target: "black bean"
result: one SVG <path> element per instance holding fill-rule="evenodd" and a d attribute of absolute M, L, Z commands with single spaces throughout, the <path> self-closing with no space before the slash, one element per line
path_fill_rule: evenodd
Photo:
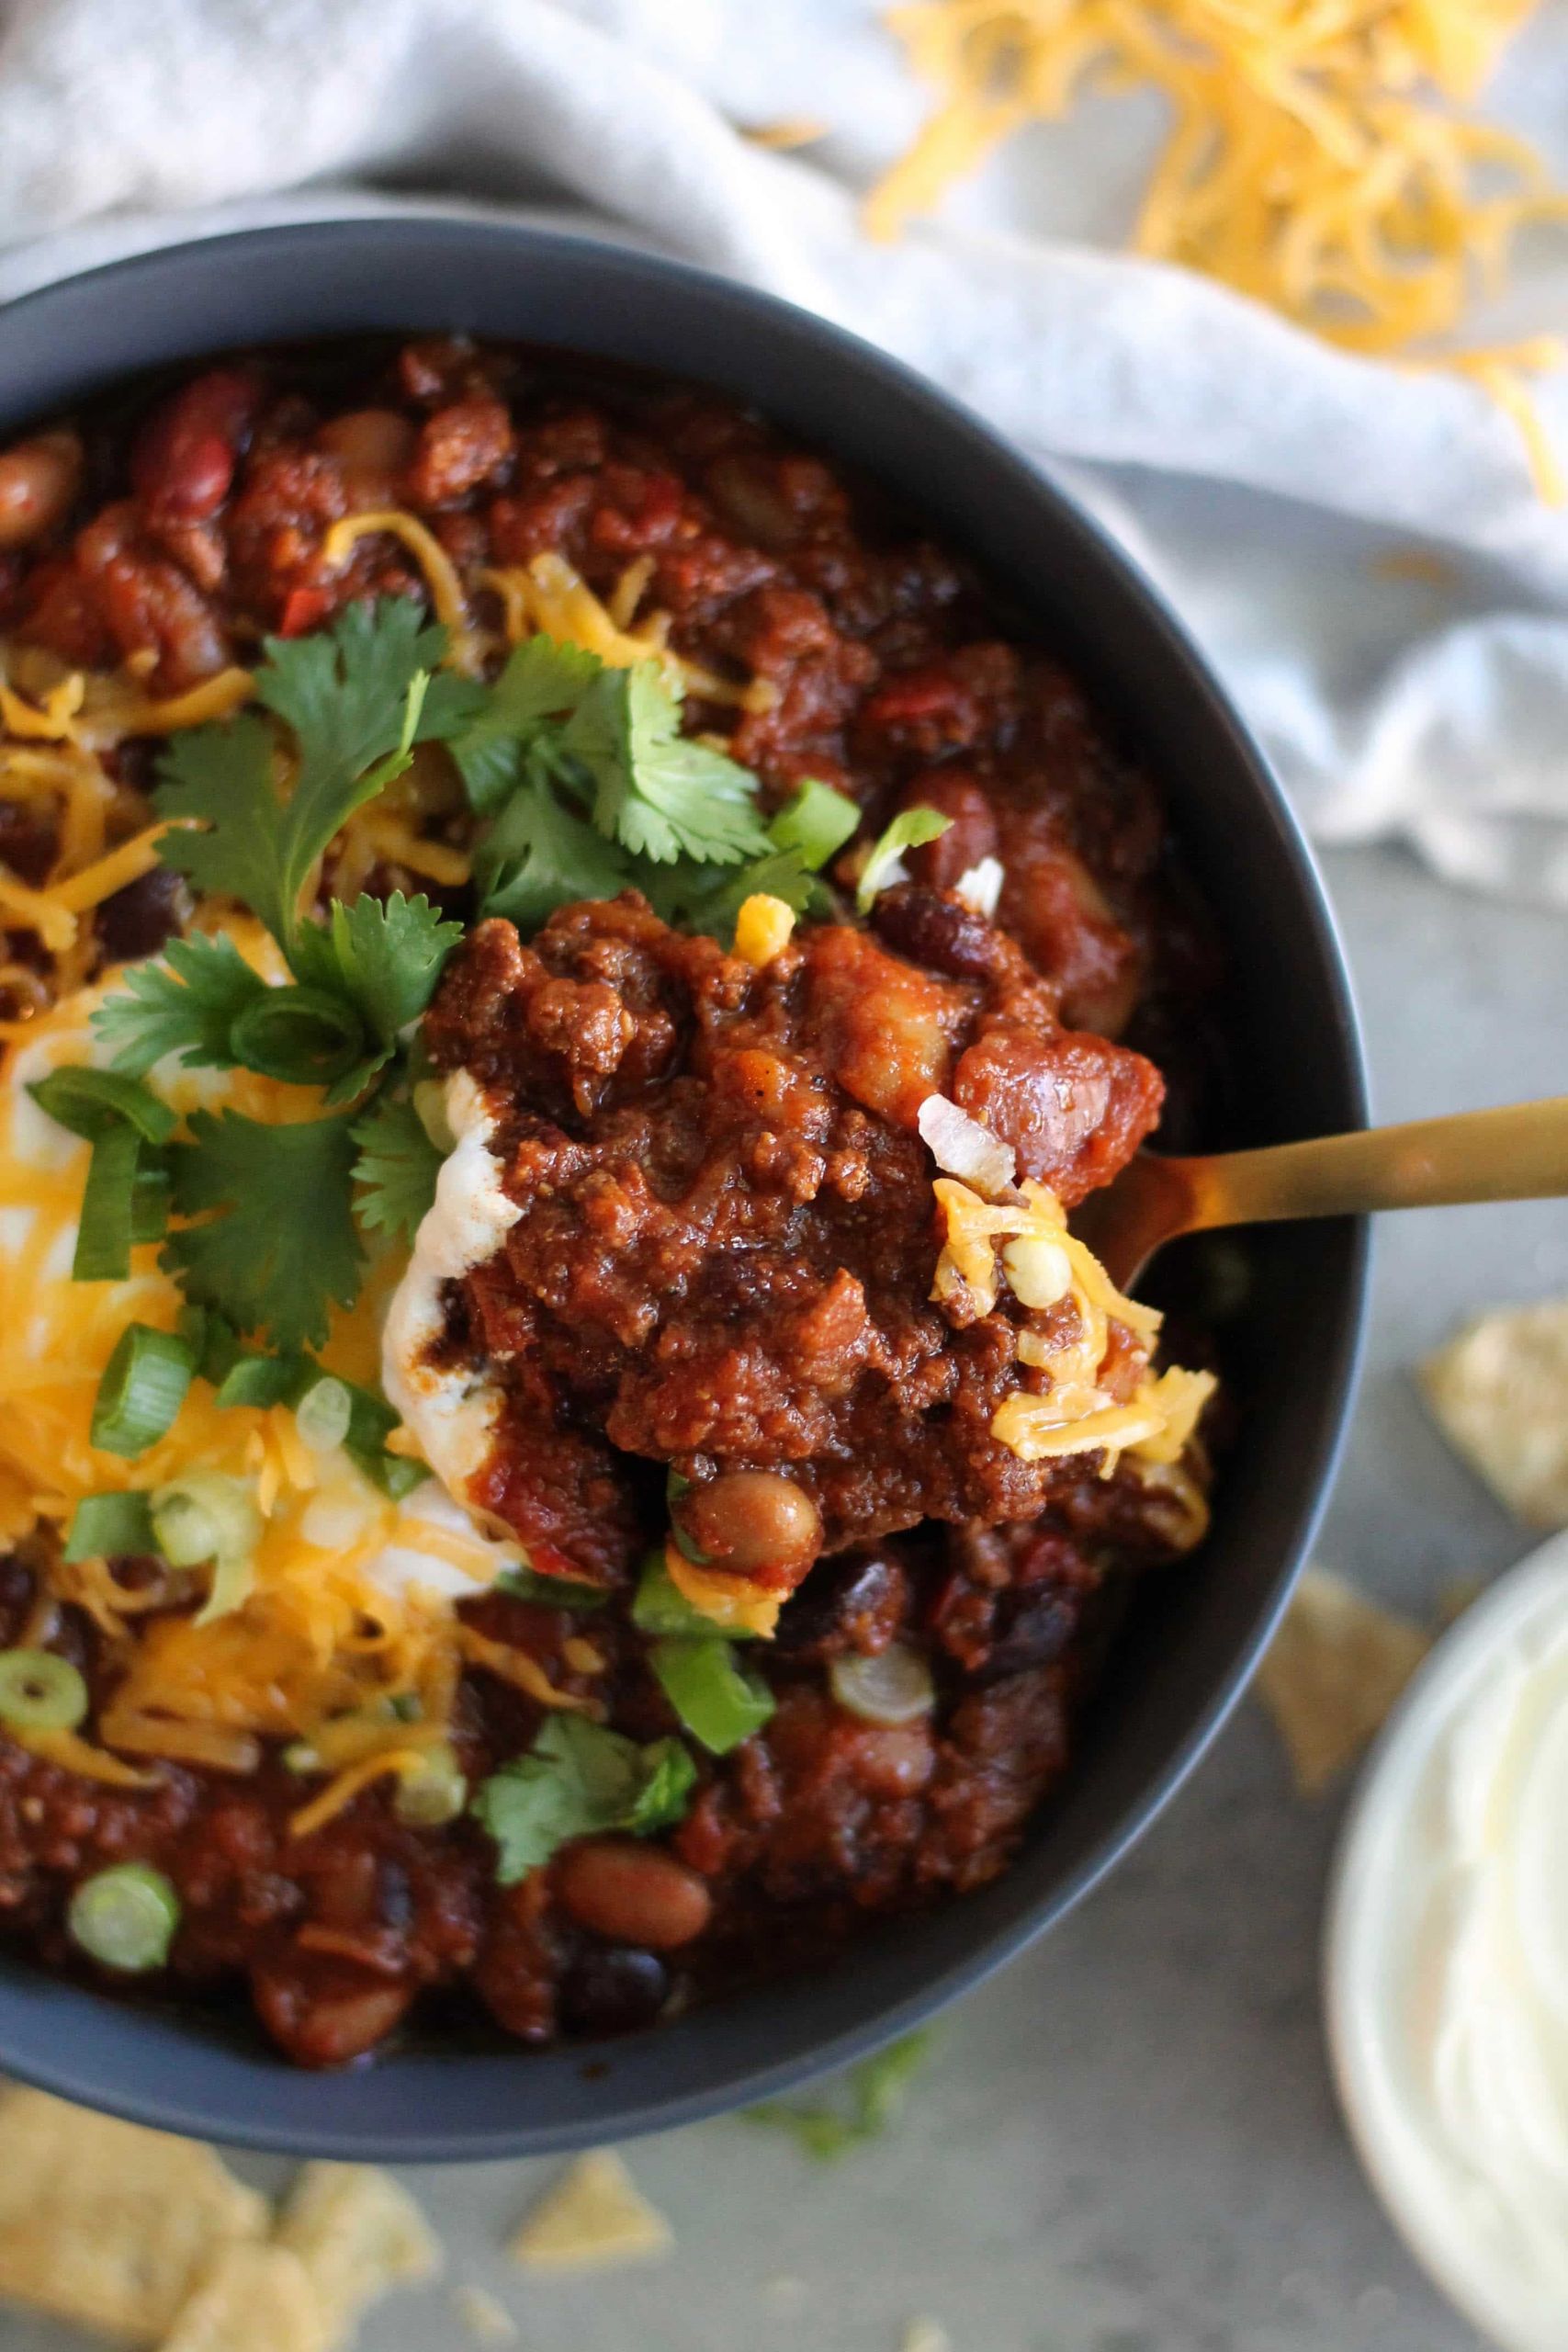
<path fill-rule="evenodd" d="M 152 868 L 102 902 L 97 918 L 98 936 L 106 956 L 111 962 L 136 960 L 155 954 L 172 933 L 182 928 L 188 903 L 184 879 L 172 869 L 159 865 Z"/>
<path fill-rule="evenodd" d="M 669 1992 L 669 1972 L 656 1954 L 643 1950 L 619 1946 L 583 1951 L 570 1968 L 560 1989 L 560 2014 L 567 2030 L 581 2035 L 612 2035 L 643 2029 L 656 2022 Z"/>

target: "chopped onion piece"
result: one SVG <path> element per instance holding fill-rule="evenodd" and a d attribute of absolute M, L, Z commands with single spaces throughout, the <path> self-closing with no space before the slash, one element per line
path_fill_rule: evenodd
<path fill-rule="evenodd" d="M 884 1727 L 900 1726 L 915 1721 L 931 1711 L 935 1703 L 935 1689 L 928 1664 L 917 1652 L 896 1643 L 874 1656 L 852 1655 L 833 1658 L 828 1675 L 834 1697 L 840 1707 L 862 1720 Z"/>
<path fill-rule="evenodd" d="M 953 886 L 955 894 L 974 911 L 987 918 L 995 916 L 1005 877 L 1005 868 L 998 859 L 987 855 L 964 872 Z"/>
<path fill-rule="evenodd" d="M 918 1128 L 941 1170 L 967 1182 L 983 1194 L 992 1197 L 1006 1191 L 1015 1180 L 1016 1158 L 1012 1148 L 944 1097 L 934 1093 L 919 1105 Z"/>

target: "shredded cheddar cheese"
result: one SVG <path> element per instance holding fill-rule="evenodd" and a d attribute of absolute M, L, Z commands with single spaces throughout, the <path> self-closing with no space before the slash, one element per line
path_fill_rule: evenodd
<path fill-rule="evenodd" d="M 548 550 L 535 556 L 525 567 L 488 569 L 479 574 L 480 584 L 491 589 L 502 603 L 507 637 L 513 644 L 536 632 L 581 646 L 612 668 L 627 668 L 649 658 L 659 662 L 671 685 L 705 701 L 734 706 L 750 714 L 766 713 L 777 705 L 777 690 L 768 679 L 741 684 L 726 678 L 674 651 L 668 644 L 669 616 L 654 613 L 634 630 L 632 624 L 652 572 L 649 558 L 638 559 L 623 576 L 607 606 L 563 556 Z"/>
<path fill-rule="evenodd" d="M 946 1234 L 931 1296 L 962 1322 L 995 1312 L 1005 1280 L 1021 1304 L 1040 1313 L 1041 1321 L 1020 1329 L 1016 1343 L 1018 1361 L 1046 1377 L 1043 1394 L 1021 1387 L 1005 1399 L 992 1419 L 991 1434 L 1023 1461 L 1100 1452 L 1107 1476 L 1125 1453 L 1163 1469 L 1181 1464 L 1215 1384 L 1212 1374 L 1173 1367 L 1156 1376 L 1146 1367 L 1162 1326 L 1160 1313 L 1122 1295 L 1086 1246 L 1070 1233 L 1059 1204 L 1048 1188 L 1028 1180 L 1006 1199 L 989 1202 L 963 1182 L 943 1175 L 932 1184 Z M 1144 1366 L 1131 1397 L 1119 1396 L 1101 1384 L 1115 1322 L 1143 1351 Z"/>
<path fill-rule="evenodd" d="M 1516 234 L 1529 222 L 1568 217 L 1568 199 L 1527 141 L 1465 115 L 1509 38 L 1535 12 L 1533 0 L 908 0 L 887 16 L 915 70 L 941 96 L 917 141 L 872 191 L 864 219 L 873 236 L 894 237 L 1024 124 L 1061 119 L 1082 98 L 1151 86 L 1167 100 L 1172 125 L 1145 190 L 1132 241 L 1139 253 L 1205 272 L 1348 349 L 1400 358 L 1459 329 L 1473 292 L 1500 277 Z M 1543 497 L 1562 498 L 1565 480 L 1523 385 L 1524 375 L 1568 356 L 1568 342 L 1550 336 L 1529 345 L 1432 357 L 1484 389 L 1518 423 Z"/>
<path fill-rule="evenodd" d="M 369 534 L 384 534 L 397 538 L 415 560 L 425 577 L 435 616 L 450 632 L 446 659 L 456 668 L 470 673 L 479 667 L 485 649 L 481 636 L 470 625 L 467 598 L 452 560 L 426 525 L 403 509 L 371 510 L 344 517 L 333 526 L 322 541 L 321 557 L 329 567 L 342 567 L 357 539 Z"/>

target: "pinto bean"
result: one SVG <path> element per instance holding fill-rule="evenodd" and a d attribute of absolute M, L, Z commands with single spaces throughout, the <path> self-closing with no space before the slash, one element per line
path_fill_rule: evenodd
<path fill-rule="evenodd" d="M 702 1933 L 711 1917 L 712 1900 L 703 1878 L 667 1853 L 632 1840 L 605 1838 L 584 1842 L 569 1850 L 558 1869 L 558 1884 L 561 1902 L 578 1923 L 609 1940 L 660 1951 L 682 1946 Z"/>
<path fill-rule="evenodd" d="M 84 452 L 76 435 L 62 431 L 34 436 L 0 454 L 0 548 L 10 549 L 34 544 L 62 523 L 75 496 L 81 477 Z"/>
<path fill-rule="evenodd" d="M 323 425 L 317 435 L 319 447 L 337 459 L 345 481 L 364 506 L 391 504 L 416 449 L 419 433 L 412 422 L 394 410 L 367 409 L 346 413 Z"/>
<path fill-rule="evenodd" d="M 863 1728 L 855 1734 L 851 1751 L 855 1776 L 861 1784 L 877 1795 L 896 1798 L 912 1795 L 926 1786 L 934 1772 L 936 1758 L 931 1728 L 928 1723 Z"/>
<path fill-rule="evenodd" d="M 789 1579 L 789 1589 L 799 1583 L 820 1550 L 823 1530 L 816 1501 L 793 1480 L 769 1471 L 728 1472 L 687 1494 L 677 1509 L 677 1519 L 696 1547 L 718 1566 L 744 1576 L 767 1571 Z"/>

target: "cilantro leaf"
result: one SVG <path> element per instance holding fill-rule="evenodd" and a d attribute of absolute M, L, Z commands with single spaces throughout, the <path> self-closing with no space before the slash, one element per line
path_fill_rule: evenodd
<path fill-rule="evenodd" d="M 358 1188 L 355 1206 L 360 1222 L 367 1229 L 386 1231 L 412 1242 L 420 1223 L 434 1202 L 442 1155 L 429 1137 L 411 1100 L 382 1091 L 369 1114 L 357 1121 L 350 1132 L 358 1153 L 353 1166 L 353 1180 Z"/>
<path fill-rule="evenodd" d="M 879 891 L 908 876 L 901 865 L 902 851 L 932 842 L 949 831 L 952 820 L 929 808 L 916 805 L 897 814 L 872 846 L 856 889 L 856 908 L 863 916 L 868 913 Z"/>
<path fill-rule="evenodd" d="M 377 1057 L 353 1074 L 360 1085 L 392 1052 L 400 1033 L 425 1010 L 446 959 L 462 936 L 462 924 L 446 920 L 423 894 L 408 899 L 400 890 L 384 900 L 365 894 L 350 904 L 334 899 L 326 923 L 308 922 L 300 927 L 294 952 L 295 967 L 302 978 L 349 1001 L 378 1049 Z M 340 1092 L 347 1091 L 347 1081 L 340 1081 Z"/>
<path fill-rule="evenodd" d="M 797 916 L 831 906 L 827 893 L 797 849 L 776 851 L 739 868 L 714 869 L 683 860 L 673 868 L 657 868 L 637 878 L 655 909 L 666 922 L 711 935 L 729 946 L 741 905 L 751 894 L 765 893 L 783 899 Z"/>
<path fill-rule="evenodd" d="M 548 1861 L 564 1844 L 576 1838 L 615 1829 L 648 1836 L 682 1818 L 697 1769 L 680 1741 L 669 1737 L 645 1747 L 578 1715 L 552 1714 L 541 1728 L 531 1754 L 510 1761 L 480 1785 L 470 1809 L 498 1845 L 497 1880 L 512 1885 Z"/>
<path fill-rule="evenodd" d="M 592 820 L 600 833 L 638 854 L 667 864 L 682 855 L 715 864 L 733 864 L 768 852 L 769 838 L 754 806 L 757 778 L 725 754 L 679 734 L 680 702 L 656 662 L 649 661 L 625 670 L 603 670 L 588 687 L 559 737 L 561 751 L 581 763 L 592 785 Z"/>
<path fill-rule="evenodd" d="M 476 875 L 484 892 L 483 912 L 511 919 L 525 933 L 537 928 L 556 908 L 580 899 L 614 897 L 634 878 L 631 865 L 625 854 L 569 806 L 536 765 L 502 808 L 476 862 Z"/>
<path fill-rule="evenodd" d="M 806 778 L 773 816 L 768 825 L 769 837 L 779 850 L 797 850 L 807 866 L 818 871 L 854 834 L 863 814 L 856 801 L 816 778 Z"/>
<path fill-rule="evenodd" d="M 228 1041 L 233 1023 L 265 992 L 266 985 L 227 936 L 197 934 L 168 942 L 163 958 L 128 969 L 122 984 L 90 1017 L 96 1038 L 110 1050 L 116 1069 L 140 1078 L 166 1055 L 175 1054 L 189 1066 L 224 1067 L 232 1061 Z"/>
<path fill-rule="evenodd" d="M 413 740 L 455 723 L 450 695 L 431 715 L 429 674 L 446 645 L 444 630 L 425 627 L 416 605 L 396 598 L 344 608 L 328 631 L 290 640 L 270 639 L 255 682 L 256 699 L 291 729 L 298 764 L 293 789 L 283 801 L 275 781 L 276 738 L 265 719 L 254 711 L 175 737 L 164 757 L 156 800 L 161 815 L 200 820 L 206 831 L 182 829 L 164 835 L 159 854 L 203 891 L 230 895 L 250 907 L 288 950 L 296 937 L 300 897 L 312 867 L 347 817 L 409 763 Z"/>
<path fill-rule="evenodd" d="M 265 1125 L 230 1110 L 219 1114 L 198 1111 L 190 1117 L 191 1141 L 169 1151 L 176 1210 L 185 1216 L 218 1216 L 172 1233 L 164 1252 L 164 1268 L 180 1281 L 188 1299 L 220 1311 L 238 1331 L 265 1330 L 280 1349 L 323 1342 L 328 1334 L 330 1304 L 352 1305 L 359 1287 L 360 1247 L 351 1209 L 349 1186 L 355 1151 L 347 1116 L 279 1125 Z"/>
<path fill-rule="evenodd" d="M 449 749 L 462 776 L 472 808 L 482 816 L 495 812 L 520 776 L 524 756 L 547 722 L 572 714 L 602 666 L 599 657 L 587 650 L 541 635 L 533 636 L 513 650 L 480 711 L 450 740 Z"/>
<path fill-rule="evenodd" d="M 844 2103 L 771 2101 L 745 2111 L 746 2121 L 792 2132 L 805 2152 L 821 2161 L 832 2161 L 885 2132 L 897 2119 L 906 2102 L 914 2077 L 928 2062 L 932 2041 L 931 2030 L 923 2028 L 901 2038 L 850 2071 L 844 2079 Z"/>

